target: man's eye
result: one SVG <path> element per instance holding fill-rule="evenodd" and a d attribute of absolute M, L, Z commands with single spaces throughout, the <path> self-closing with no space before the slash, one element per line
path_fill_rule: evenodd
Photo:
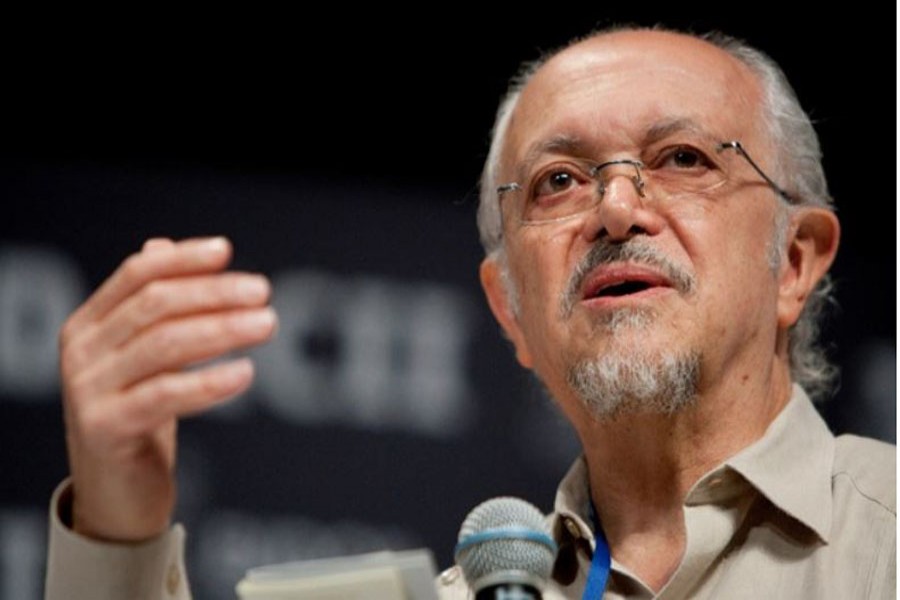
<path fill-rule="evenodd" d="M 571 172 L 561 170 L 557 170 L 549 173 L 541 177 L 535 186 L 535 196 L 544 196 L 551 195 L 566 191 L 576 186 L 578 182 Z"/>
<path fill-rule="evenodd" d="M 700 162 L 700 158 L 697 153 L 687 150 L 678 150 L 673 157 L 673 161 L 677 166 L 687 168 L 694 167 Z"/>
<path fill-rule="evenodd" d="M 663 158 L 661 165 L 663 167 L 668 167 L 676 169 L 692 169 L 709 166 L 709 162 L 704 154 L 698 150 L 690 147 L 679 147 L 666 154 Z"/>

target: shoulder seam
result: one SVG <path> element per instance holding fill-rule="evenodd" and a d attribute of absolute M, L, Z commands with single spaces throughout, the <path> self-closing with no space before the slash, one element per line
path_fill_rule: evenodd
<path fill-rule="evenodd" d="M 854 488 L 861 496 L 880 507 L 890 514 L 896 519 L 896 510 L 888 506 L 880 500 L 865 492 L 858 486 L 856 480 L 850 472 L 846 471 L 839 471 L 832 474 L 832 480 L 833 480 L 842 475 L 847 477 Z"/>

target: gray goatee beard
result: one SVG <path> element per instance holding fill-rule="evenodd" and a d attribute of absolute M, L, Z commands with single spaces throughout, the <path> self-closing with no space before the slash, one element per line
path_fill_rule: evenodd
<path fill-rule="evenodd" d="M 630 331 L 648 329 L 659 319 L 656 311 L 646 307 L 630 307 L 604 313 L 594 324 L 603 334 L 611 337 L 612 346 L 599 356 L 575 361 L 568 369 L 567 382 L 589 412 L 596 420 L 608 420 L 627 413 L 671 414 L 690 406 L 697 396 L 701 359 L 700 353 L 693 350 L 675 352 L 642 347 L 634 338 L 623 340 L 615 338 Z M 692 274 L 673 262 L 663 253 L 637 238 L 622 244 L 598 243 L 576 267 L 561 301 L 560 315 L 564 320 L 570 317 L 580 296 L 584 278 L 598 265 L 619 261 L 648 264 L 664 272 L 680 294 L 687 295 L 693 293 L 696 283 Z"/>
<path fill-rule="evenodd" d="M 596 420 L 608 420 L 627 413 L 673 414 L 691 405 L 697 396 L 701 358 L 698 352 L 688 352 L 680 355 L 666 354 L 650 354 L 637 351 L 628 353 L 618 352 L 576 362 L 570 368 L 567 374 L 568 384 Z"/>

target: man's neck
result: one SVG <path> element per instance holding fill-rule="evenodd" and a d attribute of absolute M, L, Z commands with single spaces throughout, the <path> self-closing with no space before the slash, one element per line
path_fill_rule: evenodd
<path fill-rule="evenodd" d="M 760 438 L 790 398 L 790 383 L 786 376 L 755 389 L 725 390 L 701 394 L 691 406 L 671 415 L 641 413 L 620 415 L 613 420 L 588 422 L 579 429 L 588 466 L 592 499 L 614 558 L 637 574 L 652 589 L 659 591 L 678 569 L 686 544 L 683 504 L 689 491 L 703 475 Z"/>

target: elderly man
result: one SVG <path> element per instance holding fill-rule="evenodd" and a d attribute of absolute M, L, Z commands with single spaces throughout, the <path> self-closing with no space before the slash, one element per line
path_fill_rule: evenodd
<path fill-rule="evenodd" d="M 704 39 L 664 31 L 624 30 L 596 34 L 557 53 L 516 81 L 500 110 L 483 180 L 479 224 L 487 253 L 480 276 L 492 310 L 515 349 L 519 362 L 539 377 L 581 437 L 584 454 L 562 482 L 552 523 L 560 551 L 545 598 L 623 598 L 894 597 L 895 549 L 894 449 L 886 445 L 853 437 L 833 438 L 807 397 L 825 391 L 830 370 L 815 350 L 815 316 L 827 291 L 826 274 L 837 249 L 840 228 L 829 203 L 815 134 L 777 66 L 758 52 L 723 37 Z M 253 372 L 244 360 L 189 373 L 177 370 L 187 363 L 265 340 L 275 327 L 265 282 L 248 274 L 223 274 L 230 250 L 223 240 L 180 242 L 153 239 L 72 316 L 61 337 L 72 486 L 63 486 L 54 498 L 48 597 L 188 597 L 181 571 L 181 530 L 167 532 L 174 492 L 171 475 L 176 417 L 203 409 L 247 387 Z M 468 586 L 455 567 L 439 578 L 446 598 L 467 598 Z M 86 586 L 85 572 L 102 574 Z"/>

